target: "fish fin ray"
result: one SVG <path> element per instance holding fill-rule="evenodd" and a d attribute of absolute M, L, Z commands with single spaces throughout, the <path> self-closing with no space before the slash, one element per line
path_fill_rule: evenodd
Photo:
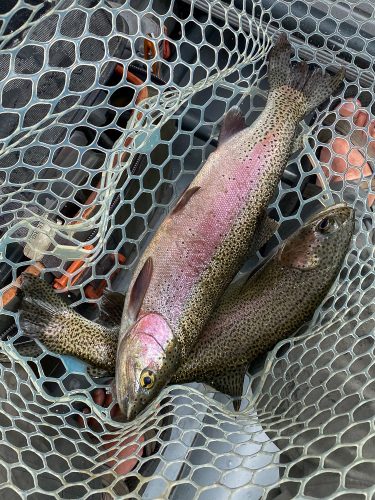
<path fill-rule="evenodd" d="M 112 291 L 105 289 L 103 292 L 102 298 L 99 307 L 99 316 L 97 322 L 102 325 L 108 327 L 119 327 L 121 321 L 123 309 L 124 309 L 125 295 L 121 293 Z"/>
<path fill-rule="evenodd" d="M 145 262 L 134 283 L 130 292 L 130 295 L 128 307 L 128 315 L 131 320 L 135 320 L 142 306 L 143 301 L 151 280 L 153 271 L 153 262 L 151 256 Z"/>
<path fill-rule="evenodd" d="M 241 111 L 238 107 L 234 107 L 229 110 L 225 116 L 220 130 L 218 142 L 219 146 L 228 140 L 236 134 L 241 131 L 248 127 L 246 125 L 245 119 Z"/>
<path fill-rule="evenodd" d="M 301 117 L 314 109 L 322 103 L 335 92 L 341 83 L 345 75 L 345 71 L 342 66 L 335 75 L 323 74 L 320 68 L 310 69 L 309 65 L 305 62 L 299 62 L 292 66 L 290 63 L 291 47 L 286 35 L 282 33 L 277 40 L 270 52 L 268 74 L 270 89 L 272 91 L 283 86 L 288 86 L 301 92 L 305 98 L 305 103 L 303 109 L 301 109 Z"/>
<path fill-rule="evenodd" d="M 266 214 L 264 214 L 257 226 L 258 228 L 256 232 L 255 238 L 254 238 L 249 250 L 249 257 L 253 256 L 254 254 L 268 242 L 278 229 L 280 224 L 276 221 Z"/>
<path fill-rule="evenodd" d="M 33 276 L 22 276 L 22 299 L 19 311 L 19 318 L 21 330 L 25 336 L 38 339 L 50 350 L 56 353 L 75 356 L 87 362 L 94 362 L 99 366 L 109 366 L 108 358 L 101 356 L 101 351 L 93 340 L 94 335 L 99 336 L 103 344 L 110 345 L 117 340 L 118 333 L 116 329 L 106 328 L 86 319 L 69 306 L 60 295 L 56 293 L 50 285 L 43 280 Z"/>
<path fill-rule="evenodd" d="M 268 75 L 270 90 L 273 90 L 286 84 L 289 82 L 291 69 L 290 64 L 291 50 L 291 46 L 285 33 L 281 33 L 276 42 L 270 51 L 269 60 Z"/>
<path fill-rule="evenodd" d="M 21 284 L 22 300 L 19 311 L 20 325 L 23 332 L 26 336 L 33 338 L 37 338 L 48 345 L 48 338 L 53 338 L 55 339 L 69 335 L 69 320 L 73 317 L 79 323 L 80 317 L 59 294 L 57 294 L 49 284 L 40 278 L 25 273 L 22 276 Z"/>
<path fill-rule="evenodd" d="M 230 370 L 207 380 L 207 383 L 216 390 L 223 393 L 228 395 L 235 399 L 233 403 L 235 410 L 238 411 L 241 403 L 241 398 L 243 390 L 244 380 L 246 374 L 247 368 L 247 364 Z"/>
<path fill-rule="evenodd" d="M 171 214 L 175 214 L 181 211 L 186 205 L 190 199 L 200 188 L 200 186 L 192 186 L 194 187 L 187 188 L 182 194 L 174 208 L 172 209 Z"/>

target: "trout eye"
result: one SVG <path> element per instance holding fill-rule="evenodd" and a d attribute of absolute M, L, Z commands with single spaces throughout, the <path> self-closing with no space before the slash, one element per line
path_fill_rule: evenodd
<path fill-rule="evenodd" d="M 155 375 L 152 371 L 148 370 L 145 370 L 141 373 L 140 378 L 140 383 L 141 387 L 147 389 L 151 389 L 153 386 L 155 382 Z"/>
<path fill-rule="evenodd" d="M 331 217 L 324 217 L 319 223 L 317 228 L 321 233 L 325 233 L 333 231 L 336 227 L 336 223 L 334 219 Z"/>

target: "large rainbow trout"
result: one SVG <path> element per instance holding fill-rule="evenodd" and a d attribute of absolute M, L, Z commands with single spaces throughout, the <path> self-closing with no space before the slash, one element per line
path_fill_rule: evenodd
<path fill-rule="evenodd" d="M 170 381 L 178 366 L 185 361 L 220 297 L 246 258 L 251 243 L 257 240 L 265 217 L 265 210 L 276 188 L 287 162 L 298 124 L 302 117 L 328 98 L 343 79 L 343 69 L 334 76 L 323 75 L 319 69 L 311 70 L 305 62 L 290 66 L 291 47 L 285 35 L 281 35 L 270 53 L 268 74 L 270 90 L 264 111 L 250 127 L 246 127 L 243 117 L 236 110 L 228 113 L 224 119 L 217 150 L 211 154 L 197 176 L 159 228 L 136 268 L 126 299 L 117 352 L 116 375 L 116 388 L 119 405 L 128 419 L 133 419 Z"/>
<path fill-rule="evenodd" d="M 238 398 L 242 394 L 243 380 L 248 365 L 260 355 L 270 349 L 280 340 L 292 335 L 314 312 L 327 293 L 340 270 L 353 233 L 354 224 L 353 209 L 341 204 L 323 210 L 314 216 L 283 243 L 274 255 L 242 286 L 231 285 L 221 299 L 193 349 L 172 378 L 171 383 L 202 381 L 225 393 Z M 75 355 L 92 364 L 114 374 L 117 342 L 120 326 L 120 315 L 123 309 L 124 297 L 117 294 L 106 294 L 101 305 L 101 324 L 94 323 L 82 317 L 67 305 L 46 282 L 36 277 L 23 275 L 23 292 L 24 296 L 20 313 L 20 323 L 25 334 L 36 334 L 50 349 L 60 353 Z M 149 375 L 152 383 L 153 374 Z"/>

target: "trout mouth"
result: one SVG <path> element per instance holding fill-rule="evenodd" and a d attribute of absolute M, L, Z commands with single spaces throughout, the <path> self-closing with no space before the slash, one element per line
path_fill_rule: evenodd
<path fill-rule="evenodd" d="M 130 401 L 134 401 L 136 397 L 136 388 L 134 383 L 136 379 L 137 375 L 137 370 L 136 365 L 130 358 L 122 367 L 122 376 L 117 378 L 115 385 L 116 394 L 118 403 L 121 411 L 126 418 L 126 420 L 129 420 L 129 414 L 133 412 L 132 408 L 130 412 Z M 126 344 L 126 339 L 123 339 L 118 347 L 123 347 L 121 344 Z"/>
<path fill-rule="evenodd" d="M 119 404 L 121 410 L 127 422 L 132 421 L 142 410 L 139 409 L 135 404 L 130 402 L 130 400 L 129 396 L 125 396 L 125 398 Z"/>

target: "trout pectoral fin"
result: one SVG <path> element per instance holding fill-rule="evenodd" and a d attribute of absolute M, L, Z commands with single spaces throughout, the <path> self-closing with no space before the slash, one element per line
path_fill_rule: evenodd
<path fill-rule="evenodd" d="M 102 324 L 107 327 L 119 327 L 121 321 L 123 309 L 124 309 L 125 295 L 118 292 L 109 291 L 108 289 L 105 289 L 99 306 L 99 312 L 98 323 Z"/>
<path fill-rule="evenodd" d="M 235 135 L 239 132 L 246 128 L 245 118 L 242 113 L 238 107 L 232 107 L 227 113 L 224 118 L 220 131 L 218 142 L 219 146 Z"/>
<path fill-rule="evenodd" d="M 237 399 L 233 401 L 235 411 L 238 411 L 240 407 L 245 375 L 247 370 L 247 364 L 228 371 L 216 376 L 210 378 L 205 382 L 216 390 Z"/>
<path fill-rule="evenodd" d="M 153 271 L 153 262 L 151 257 L 149 257 L 144 264 L 135 281 L 130 292 L 130 297 L 128 307 L 128 314 L 131 321 L 136 319 L 143 302 L 146 293 L 150 283 Z"/>

